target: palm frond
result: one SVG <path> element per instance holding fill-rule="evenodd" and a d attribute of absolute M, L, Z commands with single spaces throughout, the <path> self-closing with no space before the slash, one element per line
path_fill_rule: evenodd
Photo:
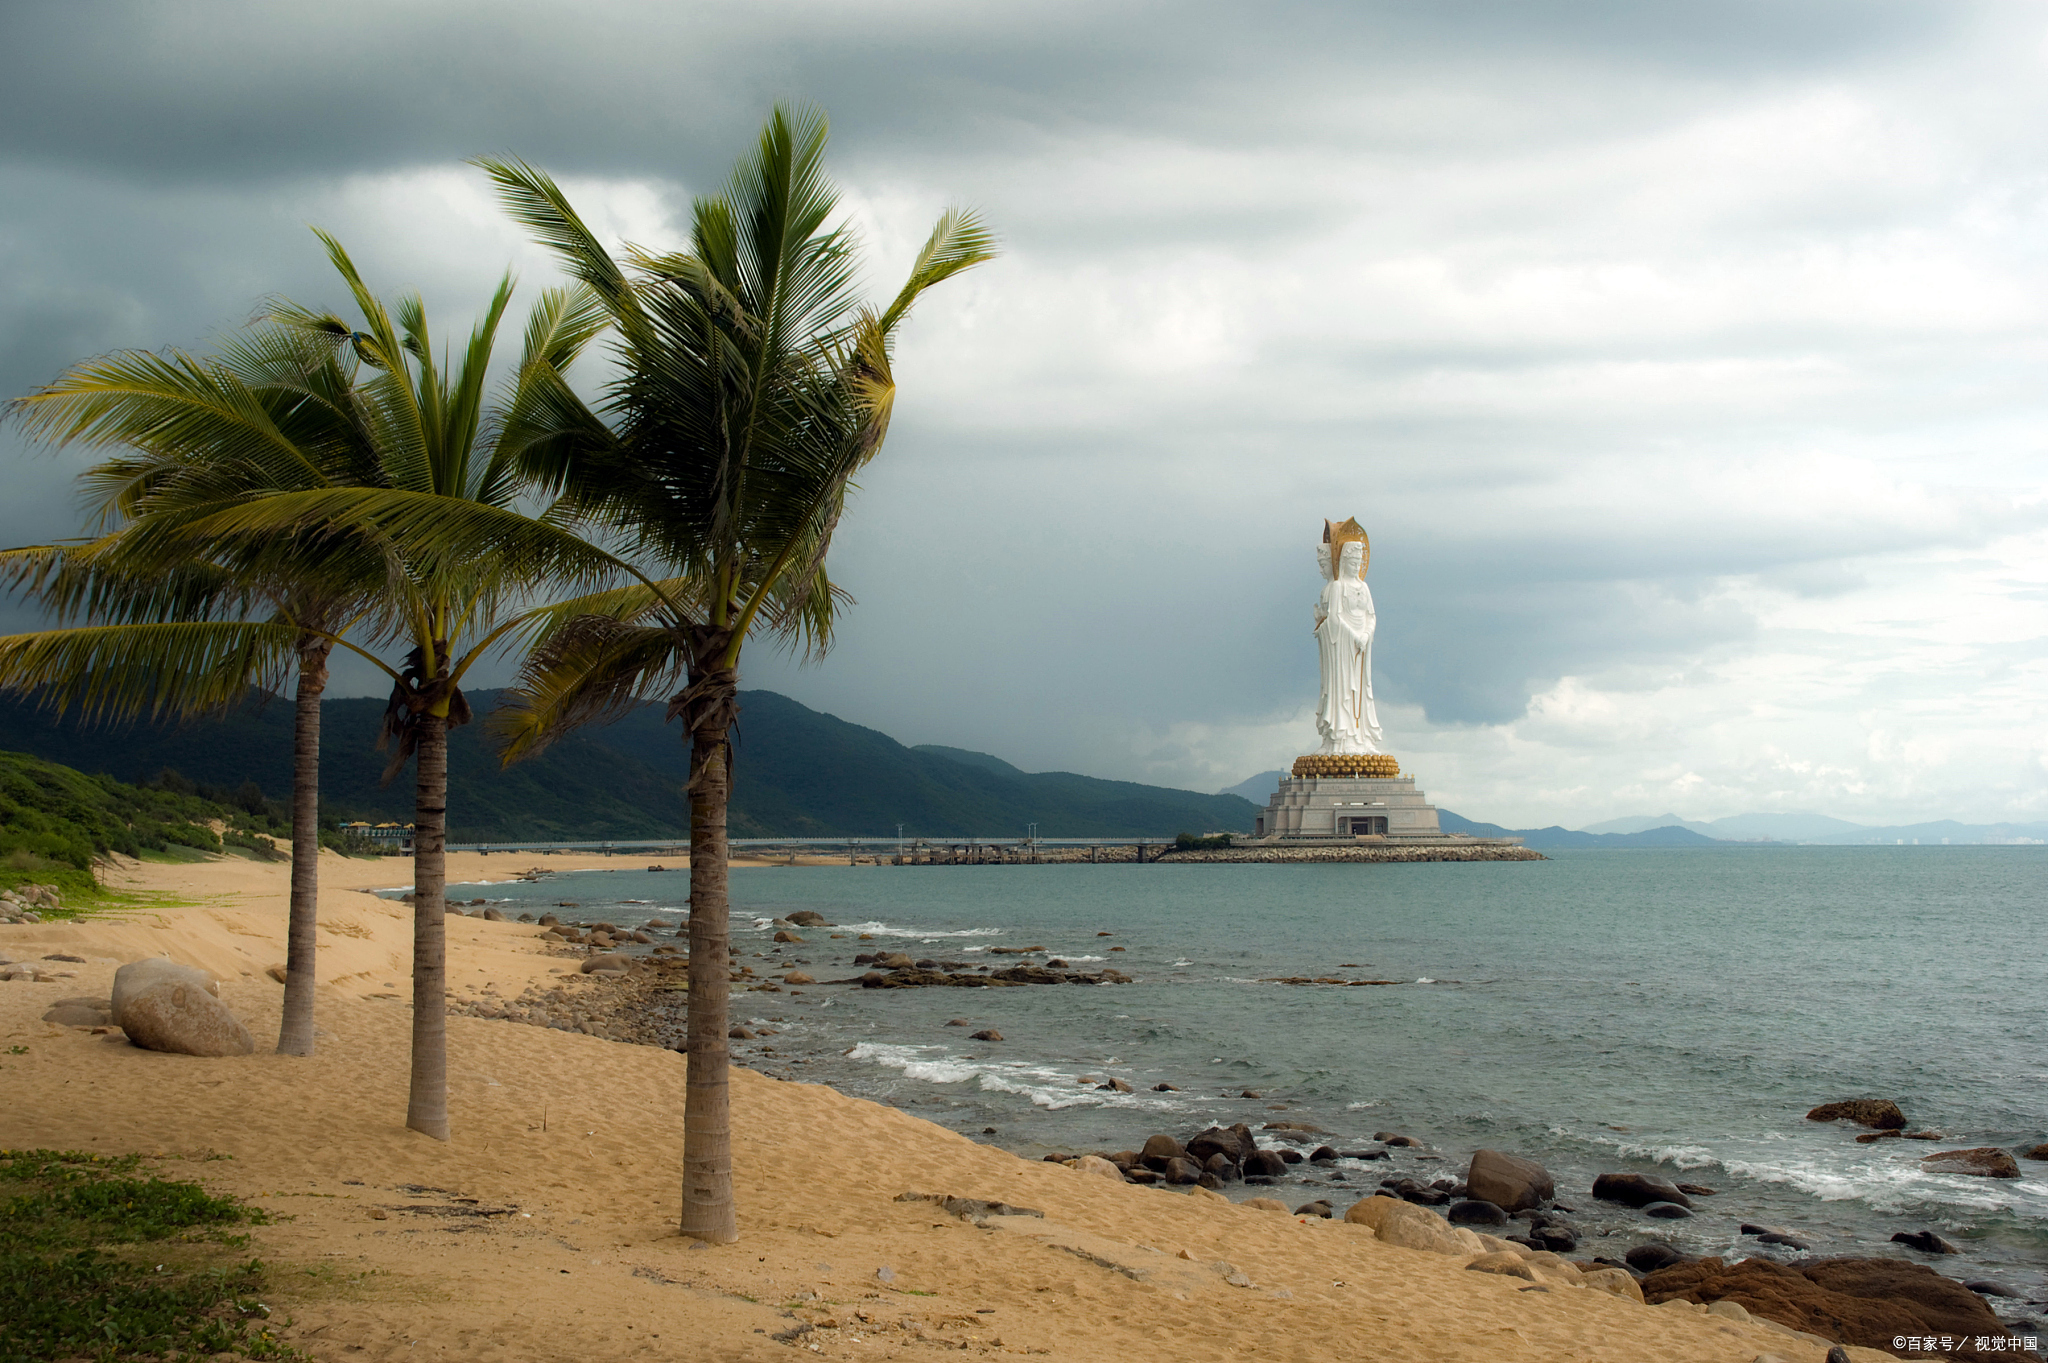
<path fill-rule="evenodd" d="M 109 625 L 0 636 L 0 689 L 32 694 L 58 715 L 75 709 L 91 721 L 191 715 L 237 703 L 251 686 L 278 683 L 291 662 L 300 632 L 288 623 L 200 622 Z"/>

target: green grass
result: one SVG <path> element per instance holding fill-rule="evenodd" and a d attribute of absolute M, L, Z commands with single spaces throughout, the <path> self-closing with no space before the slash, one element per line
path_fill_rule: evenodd
<path fill-rule="evenodd" d="M 136 1177 L 138 1157 L 37 1150 L 0 1152 L 0 1224 L 7 1228 L 0 1250 L 0 1363 L 86 1358 L 101 1361 L 226 1353 L 259 1360 L 298 1357 L 265 1327 L 269 1311 L 259 1300 L 266 1274 L 261 1260 L 233 1255 L 249 1243 L 240 1226 L 264 1221 L 262 1213 L 189 1182 Z"/>

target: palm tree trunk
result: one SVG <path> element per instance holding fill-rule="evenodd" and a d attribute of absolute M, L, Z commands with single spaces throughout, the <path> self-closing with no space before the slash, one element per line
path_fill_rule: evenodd
<path fill-rule="evenodd" d="M 448 1079 L 446 1045 L 445 835 L 447 792 L 447 716 L 427 712 L 418 716 L 417 775 L 414 839 L 415 878 L 411 1074 L 407 1127 L 443 1141 L 450 1139 L 447 1099 Z"/>
<path fill-rule="evenodd" d="M 736 674 L 725 669 L 712 677 L 708 694 L 692 706 L 690 800 L 691 840 L 690 867 L 689 975 L 684 1163 L 681 1234 L 710 1243 L 730 1243 L 738 1239 L 733 1192 L 728 1040 L 730 967 L 727 847 L 727 809 L 730 793 L 728 746 L 737 688 Z"/>
<path fill-rule="evenodd" d="M 310 1057 L 315 1051 L 314 1009 L 315 1003 L 319 855 L 318 814 L 321 703 L 328 676 L 327 661 L 331 645 L 323 641 L 302 644 L 298 654 L 299 673 L 295 699 L 292 823 L 292 858 L 287 958 L 282 1021 L 276 1052 Z"/>

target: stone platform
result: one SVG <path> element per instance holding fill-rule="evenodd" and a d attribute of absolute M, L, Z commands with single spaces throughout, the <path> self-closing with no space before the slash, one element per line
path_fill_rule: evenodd
<path fill-rule="evenodd" d="M 1313 775 L 1283 777 L 1272 800 L 1258 818 L 1253 836 L 1257 845 L 1301 845 L 1518 846 L 1520 839 L 1482 839 L 1444 834 L 1437 813 L 1411 775 L 1330 777 Z"/>

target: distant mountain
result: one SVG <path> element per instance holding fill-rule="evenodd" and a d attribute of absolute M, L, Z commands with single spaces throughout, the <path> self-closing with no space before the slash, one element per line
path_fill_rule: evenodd
<path fill-rule="evenodd" d="M 1477 837 L 1519 837 L 1532 849 L 1561 848 L 1653 848 L 1714 846 L 1716 841 L 1683 827 L 1666 826 L 1621 833 L 1598 833 L 1565 829 L 1559 826 L 1536 829 L 1508 829 L 1495 824 L 1472 821 L 1447 810 L 1439 809 L 1439 827 L 1447 833 L 1462 833 Z"/>
<path fill-rule="evenodd" d="M 1808 811 L 1752 813 L 1726 817 L 1710 821 L 1711 837 L 1736 840 L 1814 841 L 1863 830 L 1864 826 Z"/>
<path fill-rule="evenodd" d="M 1586 834 L 1632 834 L 1664 827 L 1679 827 L 1719 841 L 1809 843 L 1843 845 L 1919 843 L 1938 845 L 1945 841 L 1955 845 L 2048 840 L 2048 823 L 1969 825 L 1947 820 L 1900 826 L 1872 827 L 1807 811 L 1739 814 L 1705 822 L 1686 821 L 1675 815 L 1627 817 L 1585 827 Z"/>
<path fill-rule="evenodd" d="M 1289 773 L 1283 770 L 1274 770 L 1261 773 L 1222 790 L 1218 794 L 1235 795 L 1250 801 L 1256 806 L 1262 808 L 1268 805 L 1277 791 L 1279 781 Z"/>
<path fill-rule="evenodd" d="M 1831 845 L 1940 845 L 1944 843 L 1963 845 L 1995 843 L 2048 842 L 2048 822 L 1969 825 L 1949 820 L 1909 825 L 1876 827 L 1850 826 L 1851 830 L 1808 840 Z"/>
<path fill-rule="evenodd" d="M 1631 834 L 1666 827 L 1680 827 L 1709 838 L 1717 837 L 1711 825 L 1687 820 L 1675 814 L 1666 814 L 1659 816 L 1631 816 L 1586 826 L 1582 831 L 1591 834 Z"/>
<path fill-rule="evenodd" d="M 915 752 L 933 754 L 956 762 L 1005 775 L 1021 777 L 1028 774 L 1007 761 L 985 753 L 941 745 L 914 745 L 910 750 Z"/>
<path fill-rule="evenodd" d="M 733 836 L 894 836 L 899 822 L 910 837 L 1019 836 L 1033 822 L 1045 836 L 1172 836 L 1180 832 L 1250 831 L 1256 809 L 1243 799 L 1058 773 L 1028 774 L 985 754 L 916 750 L 768 691 L 742 692 L 729 827 Z M 688 825 L 680 789 L 687 776 L 687 753 L 678 728 L 664 723 L 661 704 L 642 705 L 612 725 L 577 730 L 529 761 L 502 769 L 485 719 L 501 693 L 470 692 L 478 720 L 450 735 L 450 837 L 456 841 L 624 840 L 679 835 Z M 170 767 L 197 782 L 233 789 L 249 779 L 275 799 L 289 798 L 291 706 L 260 694 L 228 716 L 176 726 L 93 728 L 57 724 L 20 699 L 0 699 L 0 747 L 132 782 Z M 322 793 L 327 810 L 345 817 L 406 821 L 413 805 L 410 773 L 382 787 L 384 756 L 373 747 L 384 701 L 351 697 L 323 705 Z"/>

